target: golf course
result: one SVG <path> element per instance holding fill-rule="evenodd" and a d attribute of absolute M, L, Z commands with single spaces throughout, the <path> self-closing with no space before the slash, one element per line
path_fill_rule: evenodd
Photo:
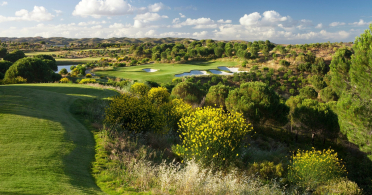
<path fill-rule="evenodd" d="M 69 111 L 75 100 L 104 99 L 118 94 L 114 91 L 101 89 L 83 85 L 69 84 L 24 84 L 22 85 L 12 85 L 0 86 L 0 190 L 0 194 L 102 194 L 101 190 L 97 187 L 90 172 L 91 164 L 94 159 L 94 141 L 92 133 Z"/>
<path fill-rule="evenodd" d="M 176 74 L 180 74 L 194 70 L 204 70 L 217 69 L 221 66 L 232 67 L 237 65 L 239 63 L 232 61 L 225 62 L 221 61 L 192 61 L 187 63 L 181 64 L 157 63 L 136 66 L 124 67 L 119 67 L 114 70 L 98 71 L 94 72 L 96 75 L 114 77 L 134 80 L 145 81 L 145 80 L 158 82 L 163 83 L 170 82 L 174 78 Z M 155 72 L 147 72 L 142 69 L 153 69 L 158 70 Z"/>

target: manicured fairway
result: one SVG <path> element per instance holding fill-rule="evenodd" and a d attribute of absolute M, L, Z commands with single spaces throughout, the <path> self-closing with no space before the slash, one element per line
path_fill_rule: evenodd
<path fill-rule="evenodd" d="M 189 72 L 192 70 L 202 70 L 217 69 L 218 66 L 223 66 L 232 67 L 237 65 L 237 62 L 222 62 L 218 61 L 216 62 L 210 61 L 205 62 L 192 62 L 184 64 L 171 64 L 159 63 L 144 65 L 127 67 L 117 68 L 116 71 L 96 71 L 95 74 L 100 75 L 110 76 L 122 78 L 142 81 L 147 80 L 154 81 L 162 83 L 168 82 L 175 78 L 174 74 L 180 74 L 185 72 Z M 157 69 L 157 72 L 146 72 L 142 70 L 148 68 Z"/>
<path fill-rule="evenodd" d="M 118 94 L 109 90 L 104 90 L 76 84 L 26 84 L 24 85 L 14 85 L 0 86 L 0 194 L 98 194 L 102 193 L 96 185 L 94 180 L 90 174 L 91 163 L 94 158 L 94 140 L 92 135 L 70 112 L 70 107 L 76 99 L 105 98 Z"/>

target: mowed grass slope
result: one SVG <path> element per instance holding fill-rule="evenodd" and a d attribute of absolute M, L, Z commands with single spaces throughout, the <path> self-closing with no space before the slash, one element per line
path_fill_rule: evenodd
<path fill-rule="evenodd" d="M 95 183 L 90 173 L 91 162 L 94 158 L 94 140 L 92 134 L 70 112 L 70 108 L 73 102 L 78 99 L 99 98 L 105 98 L 116 95 L 114 91 L 92 88 L 88 86 L 68 84 L 26 84 L 24 85 L 14 85 L 0 86 L 0 194 L 98 194 L 102 193 Z"/>
<path fill-rule="evenodd" d="M 146 80 L 159 82 L 164 83 L 172 81 L 176 74 L 181 74 L 185 72 L 189 72 L 192 70 L 200 70 L 219 69 L 216 67 L 223 66 L 232 67 L 237 65 L 237 62 L 205 61 L 201 62 L 191 62 L 183 64 L 177 64 L 159 63 L 143 65 L 126 67 L 117 68 L 116 70 L 104 71 L 97 71 L 93 73 L 100 75 L 115 77 L 135 80 L 144 81 Z M 142 70 L 147 68 L 156 69 L 159 71 L 149 73 Z"/>

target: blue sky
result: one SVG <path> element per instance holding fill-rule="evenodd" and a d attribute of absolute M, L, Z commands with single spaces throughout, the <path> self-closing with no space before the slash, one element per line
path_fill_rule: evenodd
<path fill-rule="evenodd" d="M 233 40 L 244 40 L 248 41 L 261 40 L 270 40 L 276 43 L 287 44 L 321 42 L 348 42 L 352 41 L 367 28 L 372 19 L 372 14 L 370 10 L 372 6 L 372 1 L 317 0 L 309 1 L 296 0 L 280 1 L 259 1 L 243 0 L 239 1 L 215 0 L 165 0 L 161 1 L 139 0 L 66 0 L 62 1 L 40 0 L 0 0 L 0 37 L 32 37 L 36 36 L 49 37 L 92 38 L 131 37 L 135 38 L 148 37 L 158 38 L 165 37 L 176 37 L 202 39 Z"/>

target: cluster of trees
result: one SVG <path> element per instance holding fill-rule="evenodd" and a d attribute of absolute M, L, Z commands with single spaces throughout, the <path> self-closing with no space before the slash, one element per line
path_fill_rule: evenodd
<path fill-rule="evenodd" d="M 0 57 L 4 58 L 0 63 L 0 79 L 3 79 L 3 82 L 8 83 L 16 83 L 18 78 L 20 77 L 24 79 L 29 83 L 52 82 L 61 80 L 61 75 L 53 72 L 59 70 L 57 66 L 56 61 L 52 56 L 46 55 L 38 55 L 31 58 L 27 58 L 25 54 L 19 50 L 12 51 L 14 52 L 7 53 L 6 49 L 0 49 L 2 51 Z"/>

